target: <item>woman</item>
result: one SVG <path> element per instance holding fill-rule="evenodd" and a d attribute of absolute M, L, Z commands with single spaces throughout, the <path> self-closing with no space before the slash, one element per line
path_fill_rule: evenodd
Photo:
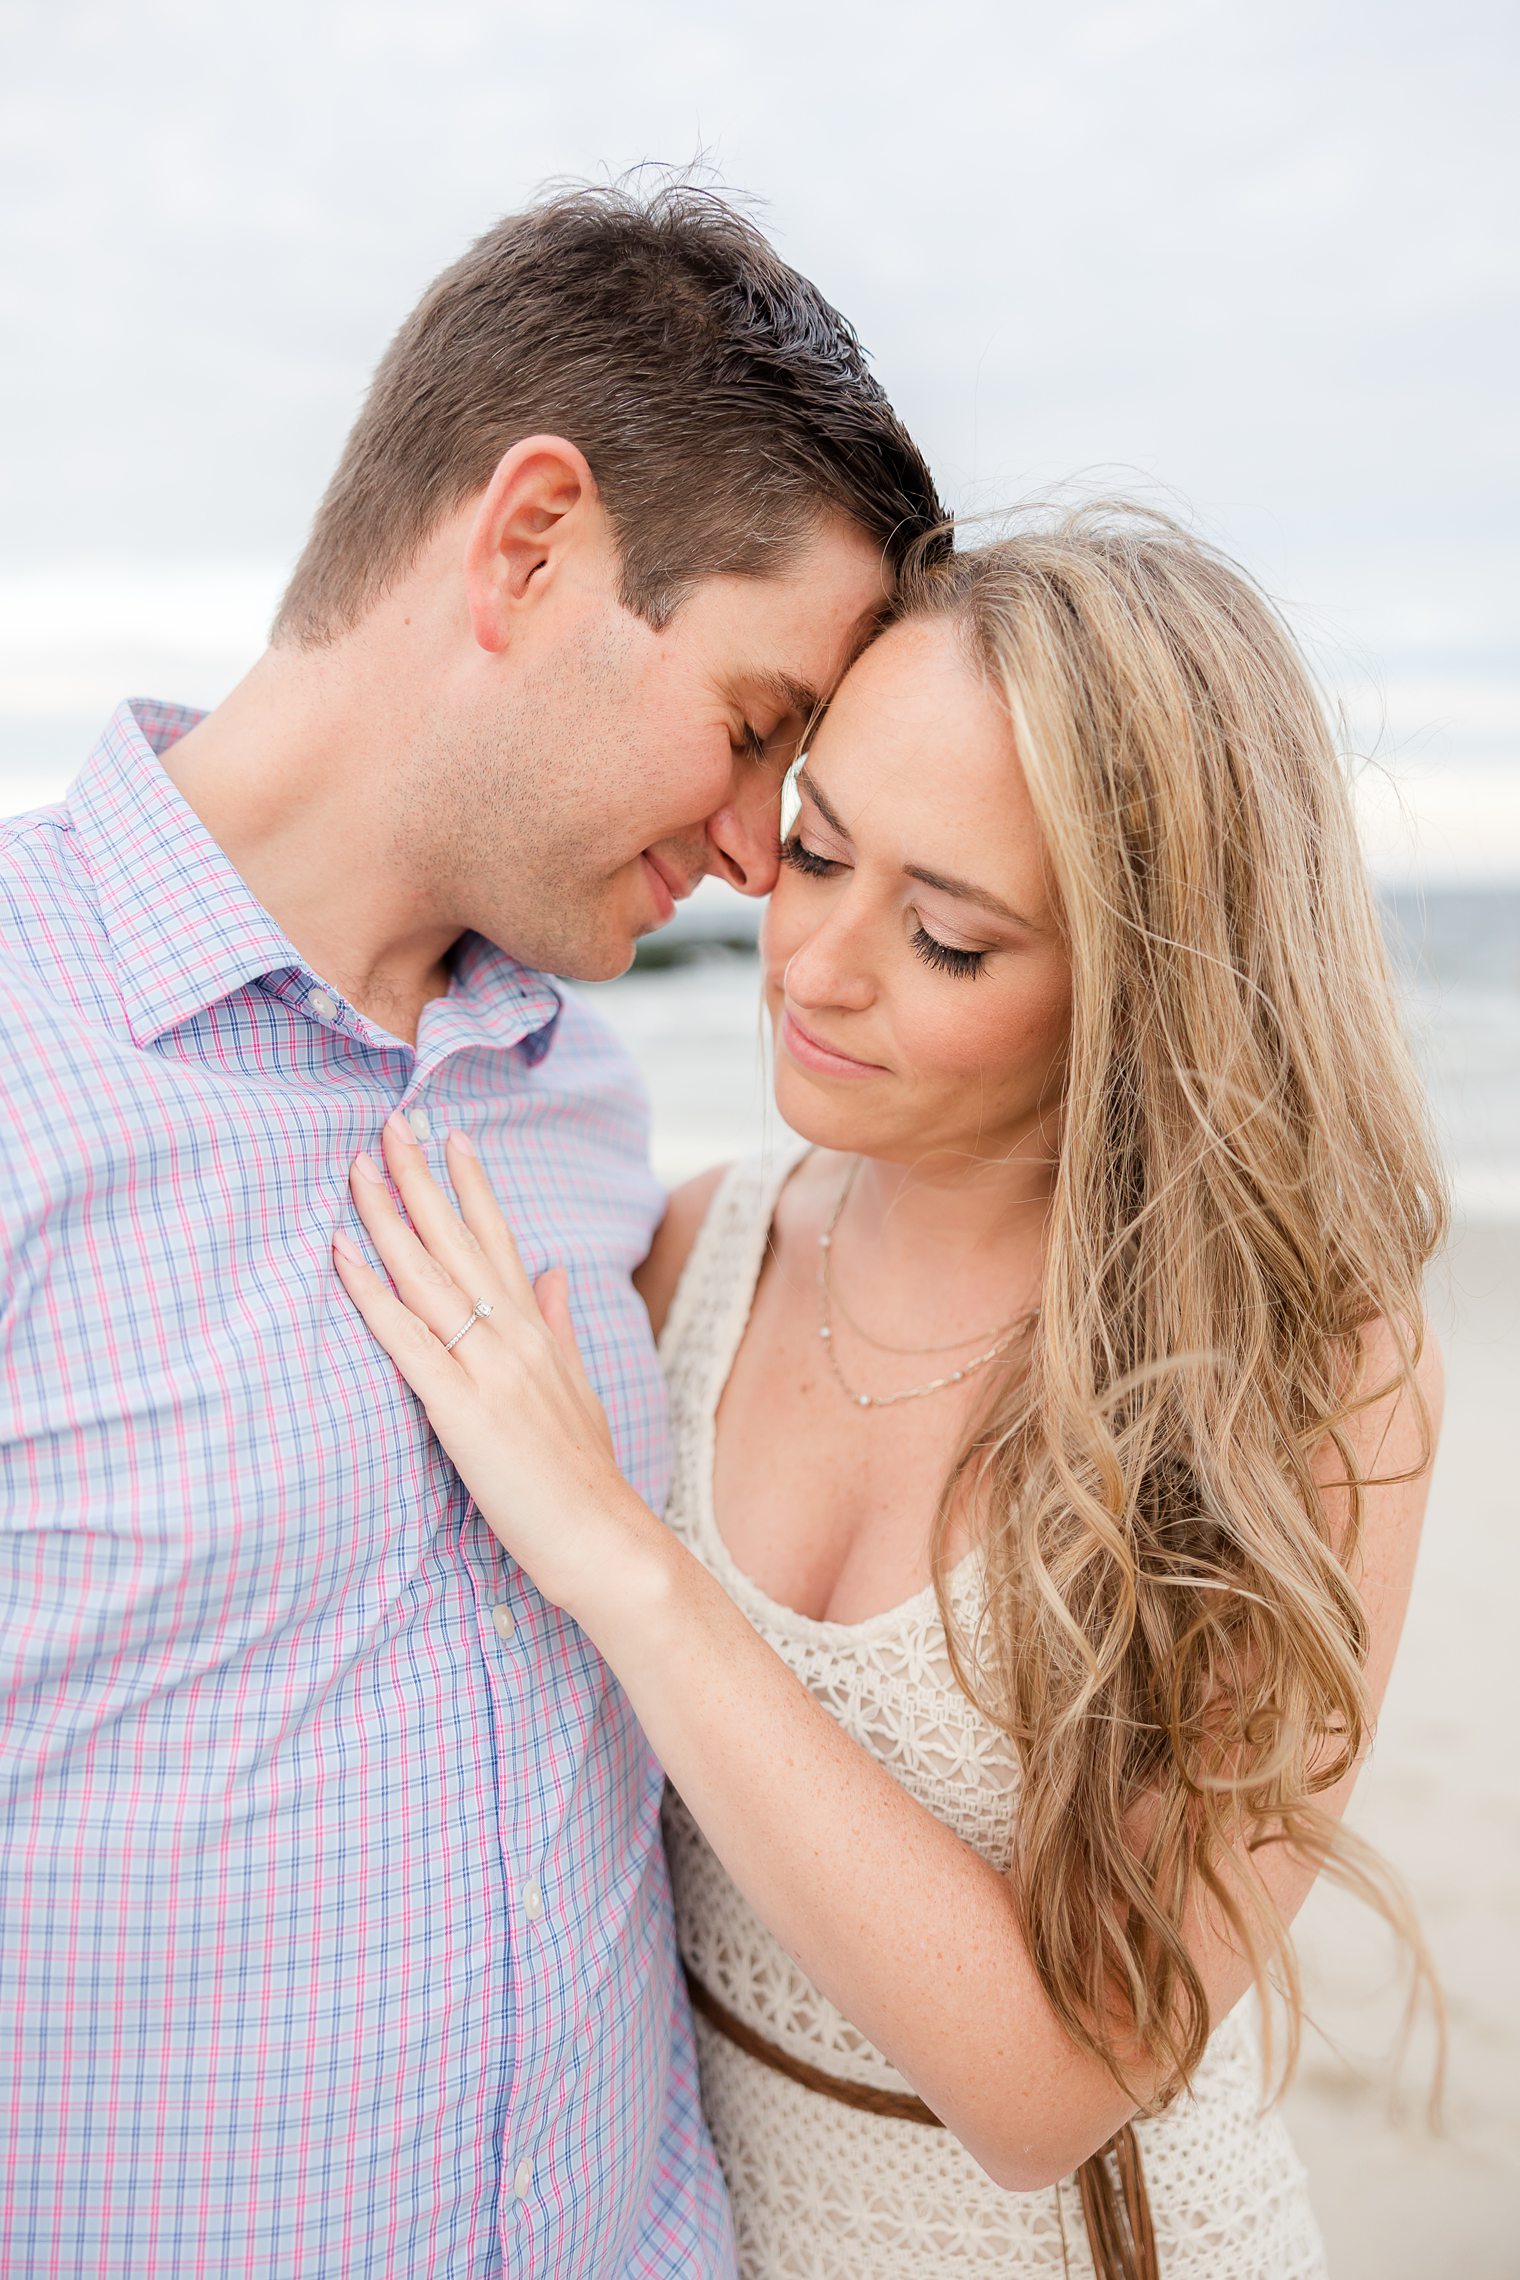
<path fill-rule="evenodd" d="M 1337 765 L 1302 664 L 1262 599 L 1226 563 L 1156 518 L 1088 510 L 926 572 L 845 683 L 813 741 L 762 945 L 780 1111 L 808 1152 L 700 1180 L 676 1196 L 641 1280 L 671 1377 L 678 1470 L 666 1529 L 619 1479 L 572 1338 L 562 1277 L 530 1287 L 467 1141 L 449 1142 L 462 1223 L 405 1144 L 387 1148 L 415 1235 L 366 1180 L 353 1196 L 400 1295 L 341 1255 L 344 1284 L 420 1396 L 486 1519 L 544 1592 L 583 1624 L 621 1679 L 673 1783 L 667 1830 L 711 2126 L 729 2178 L 746 2274 L 915 2276 L 1160 2270 L 1167 2280 L 1299 2280 L 1324 2268 L 1298 2165 L 1263 2086 L 1245 1993 L 1275 1972 L 1297 2026 L 1289 1923 L 1319 1871 L 1340 1875 L 1406 1930 L 1395 1888 L 1338 1825 L 1383 1692 L 1408 1592 L 1439 1407 L 1439 1366 L 1420 1311 L 1421 1272 L 1442 1233 L 1440 1198 Z"/>

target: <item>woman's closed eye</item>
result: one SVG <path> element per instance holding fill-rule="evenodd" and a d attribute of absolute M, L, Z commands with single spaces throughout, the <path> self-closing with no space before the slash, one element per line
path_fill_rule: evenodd
<path fill-rule="evenodd" d="M 970 950 L 953 945 L 930 933 L 916 913 L 915 924 L 909 939 L 915 954 L 934 969 L 963 978 L 974 978 L 982 972 L 988 952 L 984 950 Z M 781 844 L 781 859 L 793 871 L 807 877 L 824 878 L 845 867 L 837 860 L 829 858 L 807 845 L 795 829 Z"/>
<path fill-rule="evenodd" d="M 920 918 L 910 939 L 914 951 L 923 961 L 937 970 L 972 979 L 981 974 L 988 952 L 967 950 L 946 943 L 929 933 Z"/>
<path fill-rule="evenodd" d="M 828 875 L 841 867 L 837 862 L 823 856 L 806 846 L 795 831 L 782 842 L 780 852 L 782 861 L 795 871 L 805 876 L 820 877 Z"/>

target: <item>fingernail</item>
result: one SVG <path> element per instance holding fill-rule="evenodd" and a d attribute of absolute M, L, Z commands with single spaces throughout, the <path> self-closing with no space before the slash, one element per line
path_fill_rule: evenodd
<path fill-rule="evenodd" d="M 366 1179 L 383 1186 L 385 1182 L 385 1174 L 375 1160 L 369 1153 L 362 1151 L 355 1156 L 354 1165 Z"/>
<path fill-rule="evenodd" d="M 456 1129 L 449 1132 L 448 1139 L 469 1157 L 478 1158 L 478 1152 L 473 1142 L 467 1134 Z"/>
<path fill-rule="evenodd" d="M 334 1249 L 344 1258 L 354 1263 L 363 1264 L 363 1255 L 346 1233 L 341 1228 L 334 1231 L 332 1239 Z"/>
<path fill-rule="evenodd" d="M 386 1128 L 396 1140 L 414 1148 L 419 1145 L 416 1135 L 399 1111 L 392 1111 L 386 1121 Z"/>

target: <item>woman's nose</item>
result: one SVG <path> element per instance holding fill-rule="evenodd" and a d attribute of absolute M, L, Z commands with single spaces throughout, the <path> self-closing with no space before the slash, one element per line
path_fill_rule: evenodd
<path fill-rule="evenodd" d="M 783 993 L 801 1008 L 821 1011 L 831 1007 L 858 1012 L 871 1004 L 876 996 L 875 981 L 848 924 L 842 923 L 840 914 L 834 914 L 793 949 L 783 971 Z"/>

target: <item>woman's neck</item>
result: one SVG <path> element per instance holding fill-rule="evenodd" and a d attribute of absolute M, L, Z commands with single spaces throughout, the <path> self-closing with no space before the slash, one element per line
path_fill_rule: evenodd
<path fill-rule="evenodd" d="M 1054 1180 L 1054 1163 L 1031 1146 L 1005 1159 L 903 1165 L 868 1156 L 858 1159 L 835 1238 L 834 1270 L 849 1282 L 851 1312 L 875 1323 L 885 1336 L 920 1330 L 925 1337 L 978 1333 L 996 1318 L 1010 1317 L 1038 1303 L 1044 1231 Z"/>
<path fill-rule="evenodd" d="M 1054 1189 L 1056 1162 L 1035 1135 L 1000 1158 L 945 1158 L 904 1164 L 868 1155 L 859 1157 L 852 1183 L 851 1216 L 870 1223 L 876 1238 L 884 1243 L 938 1243 L 947 1239 L 974 1243 L 1013 1240 L 1043 1218 Z"/>

